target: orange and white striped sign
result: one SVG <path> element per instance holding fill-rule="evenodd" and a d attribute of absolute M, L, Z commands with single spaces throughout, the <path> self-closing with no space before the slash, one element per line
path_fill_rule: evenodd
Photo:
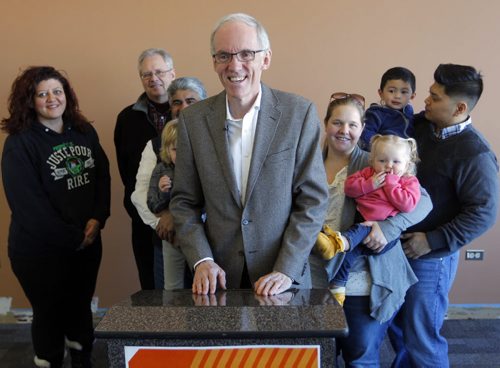
<path fill-rule="evenodd" d="M 244 368 L 320 368 L 320 345 L 268 345 L 258 346 L 250 345 L 248 346 L 208 347 L 137 347 L 125 346 L 126 368 Z"/>

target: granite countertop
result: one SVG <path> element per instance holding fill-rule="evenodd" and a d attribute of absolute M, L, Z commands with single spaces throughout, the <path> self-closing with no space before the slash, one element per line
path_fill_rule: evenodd
<path fill-rule="evenodd" d="M 346 336 L 348 329 L 343 311 L 327 290 L 317 289 L 293 289 L 279 295 L 266 297 L 258 296 L 251 290 L 233 290 L 219 291 L 213 295 L 195 295 L 189 290 L 178 290 L 174 291 L 154 290 L 140 291 L 110 308 L 97 327 L 95 333 L 98 338 L 249 338 L 263 337 L 274 338 L 333 337 Z"/>

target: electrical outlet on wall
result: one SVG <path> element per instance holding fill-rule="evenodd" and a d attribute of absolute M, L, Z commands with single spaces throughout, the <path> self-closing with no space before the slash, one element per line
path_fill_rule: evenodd
<path fill-rule="evenodd" d="M 484 258 L 484 250 L 479 250 L 469 249 L 471 250 L 466 250 L 465 255 L 465 260 L 481 260 L 481 262 Z"/>
<path fill-rule="evenodd" d="M 9 312 L 10 312 L 12 300 L 12 297 L 0 297 L 0 315 L 5 315 Z"/>

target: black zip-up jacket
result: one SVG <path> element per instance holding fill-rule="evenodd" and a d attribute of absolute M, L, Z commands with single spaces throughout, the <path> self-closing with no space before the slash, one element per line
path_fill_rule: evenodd
<path fill-rule="evenodd" d="M 124 185 L 124 205 L 130 217 L 134 220 L 142 223 L 135 207 L 132 203 L 130 197 L 135 189 L 136 177 L 142 153 L 148 141 L 158 136 L 158 132 L 148 116 L 148 111 L 147 98 L 144 92 L 138 99 L 136 103 L 129 106 L 122 110 L 118 115 L 114 133 L 114 141 L 116 152 L 117 162 L 121 179 Z M 166 119 L 169 121 L 170 117 Z"/>

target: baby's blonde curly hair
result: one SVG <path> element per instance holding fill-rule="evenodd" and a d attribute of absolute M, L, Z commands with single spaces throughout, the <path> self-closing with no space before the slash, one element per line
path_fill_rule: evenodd
<path fill-rule="evenodd" d="M 172 146 L 176 146 L 177 142 L 177 118 L 167 123 L 164 128 L 161 135 L 161 148 L 159 153 L 160 159 L 164 162 L 168 164 L 173 164 L 172 159 L 168 150 L 168 148 Z"/>
<path fill-rule="evenodd" d="M 370 163 L 372 163 L 374 159 L 376 153 L 381 144 L 385 144 L 396 145 L 407 148 L 408 158 L 408 166 L 407 171 L 403 174 L 406 176 L 410 176 L 415 175 L 417 170 L 416 167 L 417 164 L 420 160 L 418 156 L 417 145 L 415 139 L 411 138 L 404 138 L 394 135 L 384 135 L 376 134 L 371 138 L 370 143 L 371 148 L 370 159 Z"/>

